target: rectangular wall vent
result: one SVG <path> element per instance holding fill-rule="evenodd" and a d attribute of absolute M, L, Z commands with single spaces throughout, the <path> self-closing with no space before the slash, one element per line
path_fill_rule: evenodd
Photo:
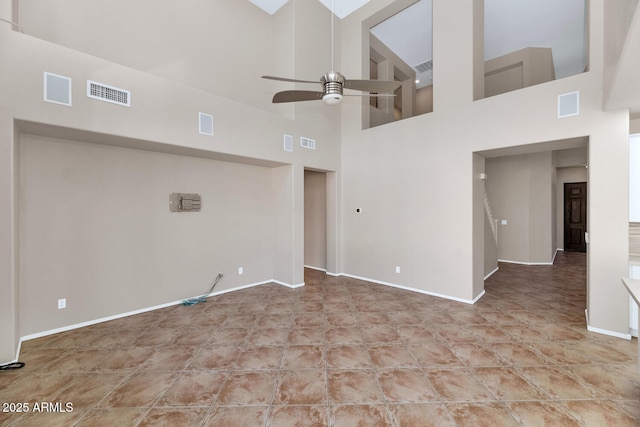
<path fill-rule="evenodd" d="M 315 144 L 315 140 L 304 137 L 301 137 L 300 139 L 300 143 L 301 147 L 315 150 L 316 146 Z"/>
<path fill-rule="evenodd" d="M 131 92 L 126 90 L 121 89 L 93 81 L 87 80 L 87 97 L 124 106 L 130 107 L 131 103 Z"/>
<path fill-rule="evenodd" d="M 414 68 L 419 72 L 423 72 L 422 73 L 433 69 L 433 60 L 429 60 L 415 66 Z"/>

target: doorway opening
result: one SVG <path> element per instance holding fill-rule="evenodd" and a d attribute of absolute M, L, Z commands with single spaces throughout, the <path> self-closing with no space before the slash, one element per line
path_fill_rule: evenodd
<path fill-rule="evenodd" d="M 325 272 L 329 275 L 340 275 L 338 235 L 338 215 L 339 205 L 337 172 L 305 168 L 304 175 L 304 249 L 303 259 L 305 267 Z"/>
<path fill-rule="evenodd" d="M 304 267 L 323 271 L 327 271 L 327 202 L 326 173 L 312 170 L 305 169 L 304 174 Z"/>

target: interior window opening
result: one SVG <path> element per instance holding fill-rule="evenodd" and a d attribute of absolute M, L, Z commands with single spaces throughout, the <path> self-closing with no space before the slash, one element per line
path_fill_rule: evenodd
<path fill-rule="evenodd" d="M 571 76 L 585 72 L 589 70 L 588 45 L 588 0 L 523 0 L 516 2 L 509 0 L 483 0 L 484 6 L 475 11 L 477 15 L 481 13 L 483 18 L 475 19 L 476 25 L 483 25 L 483 61 L 476 64 L 485 68 L 476 71 L 476 83 L 485 87 L 474 90 L 474 99 L 480 99 Z"/>
<path fill-rule="evenodd" d="M 390 96 L 371 97 L 368 101 L 368 116 L 364 119 L 363 128 L 373 127 L 434 111 L 433 110 L 432 4 L 432 0 L 404 1 L 407 7 L 399 11 L 395 9 L 369 27 L 369 78 L 379 80 L 393 80 L 401 82 L 401 86 Z"/>

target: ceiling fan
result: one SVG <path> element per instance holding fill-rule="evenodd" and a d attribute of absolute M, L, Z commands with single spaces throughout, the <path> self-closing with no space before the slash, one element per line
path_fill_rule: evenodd
<path fill-rule="evenodd" d="M 396 95 L 381 92 L 394 92 L 402 83 L 398 81 L 360 80 L 346 79 L 343 75 L 335 71 L 331 71 L 326 73 L 321 77 L 319 83 L 322 85 L 323 91 L 293 90 L 281 91 L 274 95 L 272 102 L 277 103 L 316 100 L 321 100 L 328 105 L 335 105 L 340 103 L 344 96 L 394 96 Z M 313 83 L 317 85 L 318 81 L 302 80 L 269 76 L 261 76 L 265 79 L 301 83 Z M 367 94 L 343 94 L 344 88 L 362 91 L 375 92 Z"/>
<path fill-rule="evenodd" d="M 321 100 L 328 105 L 336 105 L 342 102 L 343 96 L 366 96 L 375 97 L 396 96 L 392 93 L 401 86 L 401 82 L 397 81 L 367 80 L 358 80 L 346 79 L 344 75 L 336 71 L 330 71 L 321 76 L 320 81 L 303 80 L 271 76 L 261 76 L 265 79 L 298 83 L 311 83 L 316 84 L 320 83 L 323 91 L 293 90 L 282 91 L 275 94 L 272 100 L 273 103 L 279 103 L 316 100 Z M 334 23 L 333 0 L 331 2 L 331 68 L 334 69 L 333 63 L 334 51 Z M 369 92 L 368 94 L 343 94 L 344 88 Z"/>

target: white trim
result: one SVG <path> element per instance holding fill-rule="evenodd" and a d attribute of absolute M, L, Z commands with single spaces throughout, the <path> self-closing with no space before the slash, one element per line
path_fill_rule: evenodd
<path fill-rule="evenodd" d="M 15 359 L 12 360 L 7 362 L 5 363 L 8 364 L 15 363 L 19 362 L 19 355 L 21 350 L 22 340 L 23 339 L 19 339 L 17 348 L 16 352 L 16 356 Z M 6 364 L 2 362 L 1 363 L 0 361 L 0 365 Z"/>
<path fill-rule="evenodd" d="M 587 328 L 588 331 L 597 333 L 605 335 L 611 336 L 628 340 L 631 340 L 632 337 L 631 334 L 626 334 L 607 330 L 593 327 L 588 325 Z"/>
<path fill-rule="evenodd" d="M 304 267 L 307 268 L 319 271 L 326 272 L 326 268 L 314 267 L 315 266 L 306 265 L 305 263 Z"/>
<path fill-rule="evenodd" d="M 469 304 L 474 304 L 485 294 L 484 290 L 477 296 L 472 300 L 463 299 L 443 294 L 436 293 L 414 288 L 404 286 L 388 282 L 376 280 L 348 274 L 342 272 L 341 276 L 343 276 L 357 279 L 383 285 L 401 289 L 415 292 L 432 296 L 455 301 L 464 303 Z"/>
<path fill-rule="evenodd" d="M 532 266 L 541 265 L 553 265 L 553 262 L 533 262 L 535 263 L 516 261 L 510 260 L 498 259 L 499 262 L 509 263 L 513 264 L 524 265 Z"/>
<path fill-rule="evenodd" d="M 276 280 L 269 281 L 286 287 L 293 289 L 299 288 L 305 286 L 305 282 L 304 282 L 297 284 L 291 284 Z"/>
<path fill-rule="evenodd" d="M 487 274 L 484 278 L 484 280 L 486 280 L 494 274 L 499 270 L 499 267 L 496 267 L 496 268 Z"/>
<path fill-rule="evenodd" d="M 333 277 L 339 277 L 343 274 L 337 273 L 335 273 L 326 271 L 326 274 Z"/>

